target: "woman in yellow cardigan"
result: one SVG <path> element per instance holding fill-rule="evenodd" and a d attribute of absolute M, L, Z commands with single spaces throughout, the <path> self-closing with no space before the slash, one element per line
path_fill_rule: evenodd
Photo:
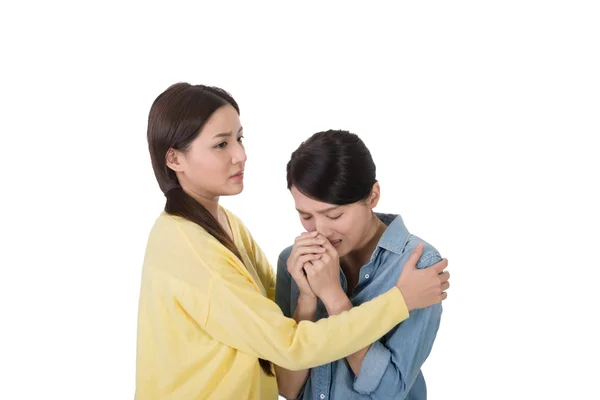
<path fill-rule="evenodd" d="M 425 270 L 415 269 L 422 247 L 414 252 L 393 289 L 352 310 L 314 323 L 306 321 L 298 323 L 284 316 L 274 301 L 275 275 L 267 259 L 242 222 L 232 213 L 219 205 L 219 196 L 237 195 L 242 191 L 246 155 L 242 143 L 243 134 L 237 103 L 228 93 L 219 88 L 179 83 L 170 87 L 155 99 L 149 114 L 147 137 L 152 164 L 157 181 L 166 198 L 165 210 L 158 217 L 149 235 L 143 266 L 139 303 L 137 348 L 136 399 L 245 399 L 262 400 L 277 399 L 278 391 L 271 362 L 290 370 L 309 368 L 343 358 L 372 343 L 409 316 L 409 310 L 430 306 L 445 299 L 449 276 L 446 259 Z M 326 299 L 331 289 L 339 285 L 339 271 L 329 271 L 319 249 L 326 239 L 316 231 L 304 235 L 302 246 L 306 282 L 319 298 Z"/>

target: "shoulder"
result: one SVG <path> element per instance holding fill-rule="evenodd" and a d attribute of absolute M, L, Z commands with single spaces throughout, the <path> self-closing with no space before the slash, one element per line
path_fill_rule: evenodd
<path fill-rule="evenodd" d="M 291 244 L 290 246 L 281 251 L 278 257 L 277 264 L 277 274 L 286 273 L 284 274 L 289 274 L 289 273 L 287 269 L 287 261 L 289 258 L 293 247 Z"/>
<path fill-rule="evenodd" d="M 156 247 L 165 249 L 182 243 L 182 239 L 186 231 L 201 230 L 198 234 L 206 233 L 202 228 L 183 218 L 163 212 L 156 218 L 150 232 L 148 246 L 151 247 Z M 195 225 L 195 228 L 189 225 Z"/>
<path fill-rule="evenodd" d="M 156 249 L 158 253 L 164 254 L 170 257 L 171 264 L 175 264 L 185 258 L 193 258 L 198 262 L 199 260 L 208 265 L 215 261 L 230 258 L 230 252 L 214 237 L 202 227 L 195 223 L 184 218 L 165 213 L 161 213 L 151 231 L 148 247 L 152 249 Z"/>
<path fill-rule="evenodd" d="M 156 220 L 150 232 L 144 258 L 144 270 L 148 273 L 152 271 L 160 276 L 164 274 L 185 282 L 192 282 L 198 279 L 207 279 L 212 274 L 206 266 L 211 264 L 204 261 L 212 254 L 217 255 L 220 251 L 214 244 L 214 239 L 201 227 L 183 218 L 162 212 Z"/>
<path fill-rule="evenodd" d="M 377 213 L 380 219 L 388 224 L 388 228 L 381 239 L 379 245 L 390 252 L 398 254 L 403 259 L 408 258 L 421 242 L 424 247 L 422 255 L 417 264 L 417 268 L 424 268 L 441 260 L 440 252 L 432 245 L 418 236 L 411 234 L 405 225 L 401 216 L 396 214 L 385 214 Z"/>
<path fill-rule="evenodd" d="M 417 264 L 417 268 L 425 268 L 431 265 L 436 263 L 441 260 L 441 256 L 438 250 L 432 245 L 426 241 L 415 235 L 410 234 L 404 249 L 404 253 L 408 256 L 416 249 L 419 243 L 423 243 L 423 251 L 422 255 Z"/>
<path fill-rule="evenodd" d="M 281 251 L 278 258 L 280 262 L 286 263 L 288 259 L 289 258 L 293 248 L 293 245 L 290 245 L 290 246 L 286 248 Z"/>

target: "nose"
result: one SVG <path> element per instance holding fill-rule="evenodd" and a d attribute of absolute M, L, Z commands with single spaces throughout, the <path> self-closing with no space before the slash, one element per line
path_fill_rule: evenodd
<path fill-rule="evenodd" d="M 329 240 L 331 237 L 332 231 L 325 220 L 322 217 L 317 219 L 316 224 L 316 230 L 323 235 Z"/>
<path fill-rule="evenodd" d="M 236 145 L 232 146 L 233 149 L 232 154 L 232 164 L 245 163 L 247 159 L 246 153 L 244 148 L 242 144 L 236 142 Z"/>

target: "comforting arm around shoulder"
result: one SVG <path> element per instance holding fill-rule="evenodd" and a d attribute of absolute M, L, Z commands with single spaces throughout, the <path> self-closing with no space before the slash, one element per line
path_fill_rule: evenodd
<path fill-rule="evenodd" d="M 295 370 L 309 368 L 343 358 L 378 339 L 400 322 L 409 316 L 400 291 L 395 288 L 373 300 L 342 314 L 315 322 L 302 321 L 298 324 L 292 319 L 284 316 L 276 304 L 262 295 L 248 279 L 231 267 L 230 272 L 224 275 L 212 275 L 208 296 L 200 296 L 189 295 L 179 300 L 181 304 L 192 317 L 198 316 L 197 322 L 215 339 L 235 349 L 270 361 L 289 370 Z M 208 305 L 201 300 L 208 299 Z"/>

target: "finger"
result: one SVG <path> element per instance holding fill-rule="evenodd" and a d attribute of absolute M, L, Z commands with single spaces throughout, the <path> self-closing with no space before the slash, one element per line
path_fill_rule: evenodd
<path fill-rule="evenodd" d="M 441 284 L 441 288 L 442 292 L 444 292 L 450 287 L 450 283 L 448 282 L 444 282 Z"/>
<path fill-rule="evenodd" d="M 444 291 L 441 295 L 441 300 L 443 300 L 441 301 L 446 300 L 447 296 L 447 293 L 445 292 Z"/>
<path fill-rule="evenodd" d="M 315 246 L 321 246 L 324 240 L 310 237 L 307 237 L 294 243 L 289 259 L 293 262 L 301 255 L 307 253 L 304 251 L 299 251 L 302 247 Z"/>
<path fill-rule="evenodd" d="M 288 266 L 288 270 L 292 276 L 299 273 L 299 271 L 302 267 L 304 262 L 300 262 L 301 255 L 297 255 L 292 261 L 290 257 L 291 261 Z"/>
<path fill-rule="evenodd" d="M 305 254 L 299 255 L 296 259 L 294 263 L 294 267 L 292 267 L 296 270 L 301 269 L 304 263 L 319 259 L 323 256 L 319 253 L 307 253 Z"/>
<path fill-rule="evenodd" d="M 442 273 L 447 266 L 448 264 L 448 260 L 444 258 L 445 259 L 443 259 L 437 263 L 431 266 L 430 268 L 433 268 L 438 274 Z"/>
<path fill-rule="evenodd" d="M 315 237 L 320 233 L 317 231 L 306 231 L 301 234 L 300 237 Z"/>
<path fill-rule="evenodd" d="M 301 269 L 302 267 L 305 263 L 310 262 L 317 260 L 318 260 L 323 256 L 320 254 L 307 254 L 298 258 L 298 263 L 300 266 Z"/>
<path fill-rule="evenodd" d="M 301 239 L 309 237 L 315 237 L 318 235 L 318 231 L 309 231 L 307 232 L 303 232 L 302 234 L 295 238 L 295 242 L 296 242 Z"/>
<path fill-rule="evenodd" d="M 317 260 L 311 261 L 311 266 L 314 272 L 316 272 L 324 267 L 325 265 L 322 258 Z"/>
<path fill-rule="evenodd" d="M 409 258 L 405 264 L 404 265 L 404 269 L 409 268 L 416 268 L 417 263 L 421 256 L 423 251 L 423 247 L 422 243 L 419 243 L 416 248 L 411 254 Z"/>
<path fill-rule="evenodd" d="M 308 262 L 309 263 L 305 263 L 303 267 L 303 270 L 308 278 L 310 279 L 314 277 L 316 272 L 315 269 L 314 265 L 312 263 Z"/>
<path fill-rule="evenodd" d="M 306 246 L 318 245 L 322 245 L 326 242 L 326 238 L 314 237 L 304 237 L 295 242 L 294 247 L 295 248 Z"/>
<path fill-rule="evenodd" d="M 302 275 L 301 272 L 303 265 L 303 264 L 299 262 L 295 262 L 288 270 L 291 276 L 293 277 L 297 277 L 301 275 Z"/>
<path fill-rule="evenodd" d="M 322 245 L 330 255 L 330 256 L 334 257 L 339 254 L 337 252 L 337 251 L 335 248 L 328 239 L 325 238 L 325 243 L 323 244 Z"/>
<path fill-rule="evenodd" d="M 447 271 L 444 272 L 438 275 L 439 278 L 441 283 L 443 283 L 449 281 L 450 275 L 451 274 Z"/>
<path fill-rule="evenodd" d="M 302 256 L 306 254 L 322 254 L 326 252 L 326 250 L 324 247 L 316 245 L 312 245 L 314 246 L 305 246 L 299 247 L 296 251 L 296 257 L 298 257 Z"/>
<path fill-rule="evenodd" d="M 298 283 L 305 281 L 307 277 L 306 274 L 305 270 L 304 270 L 301 265 L 300 268 L 294 269 L 294 271 L 290 274 L 294 280 Z"/>

